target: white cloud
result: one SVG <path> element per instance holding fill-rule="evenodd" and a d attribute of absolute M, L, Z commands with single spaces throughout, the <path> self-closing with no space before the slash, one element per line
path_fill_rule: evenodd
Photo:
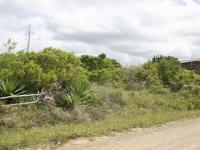
<path fill-rule="evenodd" d="M 22 49 L 26 46 L 24 38 L 25 26 L 28 24 L 32 24 L 34 30 L 34 34 L 31 46 L 32 49 L 39 50 L 45 47 L 53 46 L 73 51 L 78 54 L 90 54 L 95 55 L 103 52 L 119 60 L 124 64 L 136 64 L 141 63 L 155 55 L 161 54 L 177 56 L 181 59 L 189 59 L 192 57 L 200 57 L 200 54 L 198 50 L 200 45 L 200 22 L 199 18 L 200 14 L 200 6 L 198 0 L 113 0 L 66 0 L 57 0 L 28 1 L 24 0 L 0 0 L 0 42 L 3 43 L 10 37 L 18 42 L 18 49 Z M 0 50 L 3 51 L 2 45 L 0 45 Z"/>

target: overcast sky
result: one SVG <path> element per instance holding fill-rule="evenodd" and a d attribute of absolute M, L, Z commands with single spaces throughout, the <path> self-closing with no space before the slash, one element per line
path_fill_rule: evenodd
<path fill-rule="evenodd" d="M 115 58 L 125 65 L 137 64 L 141 63 L 155 55 L 159 54 L 176 56 L 183 60 L 200 57 L 200 0 L 0 0 L 0 52 L 6 51 L 2 44 L 10 38 L 19 43 L 16 50 L 25 49 L 26 43 L 24 35 L 26 25 L 31 24 L 34 32 L 31 42 L 31 49 L 37 51 L 47 47 L 52 47 L 61 48 L 79 54 L 87 54 L 96 55 L 100 53 L 105 53 L 110 57 Z"/>

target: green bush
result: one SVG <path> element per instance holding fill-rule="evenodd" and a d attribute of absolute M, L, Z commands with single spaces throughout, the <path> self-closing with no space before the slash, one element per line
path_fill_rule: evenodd
<path fill-rule="evenodd" d="M 171 91 L 175 92 L 179 91 L 183 88 L 183 84 L 182 84 L 178 82 L 172 82 L 174 83 L 170 83 L 169 88 L 170 86 Z"/>
<path fill-rule="evenodd" d="M 58 99 L 57 105 L 64 108 L 71 109 L 76 107 L 80 105 L 90 105 L 94 99 L 94 95 L 92 90 L 91 90 L 88 82 L 77 82 L 72 86 L 70 87 L 68 92 L 61 97 L 59 101 Z"/>
<path fill-rule="evenodd" d="M 130 67 L 126 69 L 124 73 L 125 85 L 126 89 L 133 89 L 131 90 L 138 89 L 144 89 L 148 87 L 164 87 L 169 88 L 174 92 L 180 91 L 186 85 L 200 85 L 200 75 L 198 75 L 193 71 L 186 70 L 182 68 L 178 59 L 170 56 L 157 56 L 159 57 L 155 57 L 150 61 L 140 66 L 136 67 Z"/>
<path fill-rule="evenodd" d="M 159 78 L 157 68 L 150 63 L 147 63 L 143 65 L 138 67 L 130 67 L 126 69 L 124 73 L 124 77 L 125 85 L 126 89 L 132 90 L 137 89 L 143 89 L 150 86 L 160 86 L 161 84 L 161 82 Z"/>
<path fill-rule="evenodd" d="M 193 110 L 196 109 L 200 109 L 200 99 L 199 98 L 195 98 L 191 100 L 190 99 L 190 103 L 189 108 Z"/>
<path fill-rule="evenodd" d="M 174 111 L 185 111 L 189 109 L 189 105 L 190 105 L 188 100 L 184 99 L 180 99 L 180 96 L 175 99 L 171 99 L 166 102 L 166 107 L 165 105 L 166 109 L 165 107 L 166 110 L 170 110 L 170 109 Z"/>
<path fill-rule="evenodd" d="M 81 60 L 82 66 L 90 71 L 94 71 L 104 69 L 108 69 L 121 68 L 121 64 L 114 59 L 106 58 L 108 57 L 104 54 L 100 54 L 99 56 L 95 57 L 96 56 L 83 55 L 81 56 Z"/>
<path fill-rule="evenodd" d="M 63 85 L 68 86 L 78 81 L 87 81 L 87 70 L 81 67 L 81 63 L 79 58 L 74 55 L 73 53 L 69 53 L 58 49 L 51 48 L 47 48 L 40 52 L 34 52 L 26 53 L 22 51 L 15 54 L 5 54 L 7 53 L 0 54 L 0 78 L 3 79 L 9 78 L 12 79 L 17 80 L 24 84 L 29 90 L 34 92 L 39 91 L 43 88 L 50 87 L 53 83 L 57 82 Z"/>
<path fill-rule="evenodd" d="M 89 75 L 89 79 L 94 82 L 97 82 L 98 84 L 105 85 L 112 85 L 116 87 L 122 86 L 123 82 L 123 78 L 122 73 L 123 75 L 123 70 L 122 68 L 108 69 L 104 68 L 102 69 L 90 72 Z"/>
<path fill-rule="evenodd" d="M 108 110 L 105 110 L 109 112 L 111 111 L 115 111 L 126 105 L 126 99 L 125 99 L 123 94 L 124 94 L 122 90 L 114 90 L 110 92 L 109 91 L 108 95 L 104 95 L 102 98 L 103 104 L 106 109 Z"/>
<path fill-rule="evenodd" d="M 169 91 L 166 87 L 165 89 L 162 85 L 160 86 L 150 86 L 148 89 L 151 93 L 156 94 L 165 94 L 169 93 Z"/>
<path fill-rule="evenodd" d="M 108 58 L 107 57 L 105 54 L 100 54 L 100 55 L 96 57 L 94 56 L 85 55 L 81 56 L 81 60 L 82 66 L 88 70 L 89 72 L 89 77 L 90 81 L 96 82 L 100 84 L 115 84 L 116 86 L 119 85 L 123 81 L 122 76 L 122 69 L 123 71 L 121 64 L 116 61 L 116 60 Z M 117 85 L 116 84 L 117 82 Z"/>
<path fill-rule="evenodd" d="M 0 80 L 0 97 L 4 97 L 14 95 L 18 95 L 26 93 L 25 86 L 21 84 L 15 80 L 6 79 L 4 80 Z M 9 104 L 14 102 L 15 101 L 11 98 L 8 99 L 7 100 L 6 98 L 5 103 Z"/>
<path fill-rule="evenodd" d="M 163 85 L 169 85 L 173 82 L 176 81 L 176 77 L 181 67 L 180 68 L 180 63 L 177 58 L 169 56 L 157 56 L 159 57 L 154 57 L 152 61 L 152 64 L 157 68 L 158 74 L 159 77 Z"/>
<path fill-rule="evenodd" d="M 145 71 L 142 67 L 134 67 L 136 68 L 131 67 L 129 68 L 127 68 L 124 73 L 125 83 L 125 88 L 129 90 L 144 89 L 147 85 L 147 75 Z"/>
<path fill-rule="evenodd" d="M 196 85 L 188 85 L 190 86 L 187 85 L 185 86 L 184 86 L 180 92 L 181 95 L 188 99 L 193 98 L 199 98 L 200 94 L 200 86 Z"/>
<path fill-rule="evenodd" d="M 190 70 L 180 69 L 176 77 L 176 81 L 184 85 L 200 85 L 200 75 L 196 74 L 195 72 Z"/>
<path fill-rule="evenodd" d="M 16 95 L 24 94 L 26 92 L 25 89 L 24 85 L 21 84 L 15 80 L 11 80 L 7 79 L 5 80 L 0 80 L 0 96 L 3 97 L 7 96 Z"/>

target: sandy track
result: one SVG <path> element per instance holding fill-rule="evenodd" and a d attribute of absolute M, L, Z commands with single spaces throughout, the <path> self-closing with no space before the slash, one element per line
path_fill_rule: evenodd
<path fill-rule="evenodd" d="M 186 121 L 171 123 L 169 123 L 161 127 L 156 128 L 144 129 L 139 130 L 139 129 L 133 132 L 118 134 L 114 136 L 110 137 L 106 137 L 96 138 L 96 140 L 92 141 L 90 141 L 82 139 L 77 140 L 73 140 L 59 148 L 56 150 L 200 150 L 200 118 L 198 119 L 194 119 Z"/>

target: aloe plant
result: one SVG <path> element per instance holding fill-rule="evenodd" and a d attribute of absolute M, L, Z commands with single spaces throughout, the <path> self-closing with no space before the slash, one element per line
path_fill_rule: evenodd
<path fill-rule="evenodd" d="M 24 94 L 26 92 L 25 89 L 24 85 L 22 85 L 18 82 L 15 80 L 11 80 L 8 79 L 4 80 L 0 80 L 0 97 L 10 96 L 13 95 L 17 95 Z"/>
<path fill-rule="evenodd" d="M 89 84 L 88 84 L 84 82 L 79 82 L 75 84 L 76 85 L 71 86 L 68 93 L 58 101 L 58 105 L 62 107 L 69 108 L 73 108 L 79 105 L 83 105 L 91 103 L 93 99 L 94 95 L 93 96 L 93 91 L 90 89 Z"/>
<path fill-rule="evenodd" d="M 74 86 L 70 88 L 70 91 L 68 95 L 67 93 L 67 98 L 68 102 L 75 106 L 82 104 L 86 104 L 91 102 L 92 98 L 92 94 L 93 94 L 88 85 L 84 83 L 81 83 L 77 84 Z"/>

